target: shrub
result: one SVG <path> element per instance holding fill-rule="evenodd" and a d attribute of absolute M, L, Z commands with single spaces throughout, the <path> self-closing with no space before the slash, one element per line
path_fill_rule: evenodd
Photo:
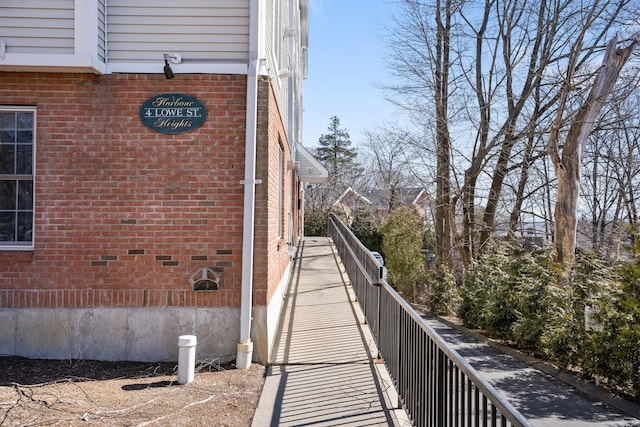
<path fill-rule="evenodd" d="M 509 263 L 505 252 L 500 248 L 496 248 L 492 252 L 486 255 L 480 260 L 476 260 L 469 265 L 464 275 L 461 293 L 461 303 L 459 314 L 466 325 L 471 328 L 496 329 L 491 327 L 499 322 L 500 317 L 509 323 L 511 316 L 500 308 L 496 298 L 502 300 L 505 295 L 499 295 L 499 288 L 509 280 L 505 267 Z"/>
<path fill-rule="evenodd" d="M 370 211 L 365 209 L 358 209 L 355 213 L 350 228 L 351 230 L 361 243 L 370 250 L 375 251 L 382 252 L 382 235 L 374 225 L 372 219 Z"/>
<path fill-rule="evenodd" d="M 328 231 L 328 214 L 323 209 L 319 208 L 316 208 L 309 210 L 305 213 L 304 224 L 304 232 L 306 236 L 326 236 Z"/>
<path fill-rule="evenodd" d="M 548 318 L 548 313 L 552 308 L 550 290 L 554 287 L 558 277 L 559 269 L 555 268 L 550 251 L 543 252 L 535 256 L 521 247 L 513 250 L 513 261 L 510 267 L 510 276 L 511 283 L 510 287 L 514 289 L 512 302 L 515 319 L 510 328 L 508 338 L 521 348 L 532 350 L 538 348 L 540 338 L 545 329 Z"/>
<path fill-rule="evenodd" d="M 426 281 L 425 262 L 421 251 L 422 241 L 422 221 L 420 215 L 413 209 L 401 206 L 393 211 L 382 226 L 381 231 L 383 235 L 382 250 L 385 256 L 385 265 L 388 270 L 388 282 L 409 301 L 414 302 L 418 299 L 418 291 Z"/>
<path fill-rule="evenodd" d="M 462 291 L 462 300 L 459 314 L 467 326 L 483 328 L 492 336 L 511 341 L 520 347 L 529 349 L 537 347 L 539 339 L 545 327 L 549 305 L 548 287 L 556 280 L 550 255 L 546 251 L 536 257 L 520 247 L 503 244 L 492 247 L 491 251 L 472 264 L 465 274 Z"/>
<path fill-rule="evenodd" d="M 594 299 L 598 309 L 596 316 L 597 326 L 594 331 L 588 331 L 589 347 L 581 366 L 589 377 L 604 377 L 619 390 L 640 397 L 640 301 L 637 294 L 640 265 L 636 263 L 627 263 L 616 269 L 611 267 L 605 268 L 600 267 L 597 271 L 592 273 L 601 278 L 596 289 L 598 293 Z"/>
<path fill-rule="evenodd" d="M 454 276 L 446 267 L 435 272 L 430 272 L 427 279 L 430 285 L 427 294 L 426 306 L 430 313 L 437 315 L 445 315 L 454 314 L 458 303 Z"/>
<path fill-rule="evenodd" d="M 548 316 L 545 329 L 541 335 L 539 351 L 552 361 L 562 367 L 575 366 L 579 365 L 579 360 L 584 353 L 585 345 L 585 333 L 583 325 L 583 311 L 580 310 L 572 288 L 555 286 L 549 289 L 549 305 Z"/>
<path fill-rule="evenodd" d="M 571 271 L 565 273 L 554 263 L 549 252 L 532 255 L 518 247 L 499 245 L 469 266 L 464 276 L 459 315 L 467 326 L 485 329 L 493 336 L 513 342 L 517 347 L 538 351 L 560 366 L 577 368 L 585 378 L 601 378 L 618 390 L 640 399 L 640 262 L 615 266 L 589 255 L 579 254 Z M 585 306 L 595 308 L 593 328 L 585 328 Z"/>

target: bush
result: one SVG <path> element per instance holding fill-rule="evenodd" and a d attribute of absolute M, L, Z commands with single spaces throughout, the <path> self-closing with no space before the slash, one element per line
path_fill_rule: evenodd
<path fill-rule="evenodd" d="M 606 381 L 611 387 L 640 399 L 640 263 L 636 262 L 617 266 L 588 255 L 577 255 L 573 269 L 566 273 L 553 263 L 551 253 L 545 252 L 534 256 L 518 247 L 500 245 L 470 265 L 464 275 L 459 315 L 468 327 L 485 329 L 491 336 L 511 341 L 516 347 L 536 351 L 562 367 L 576 368 L 587 379 L 597 378 Z M 585 306 L 593 307 L 595 311 L 592 328 L 585 329 Z"/>
<path fill-rule="evenodd" d="M 510 322 L 510 315 L 499 309 L 498 303 L 494 301 L 498 295 L 498 289 L 509 280 L 505 267 L 509 262 L 505 252 L 497 248 L 485 256 L 481 260 L 477 260 L 470 264 L 465 272 L 461 294 L 462 299 L 459 314 L 466 326 L 473 328 L 490 329 L 490 325 L 495 324 L 498 318 L 503 317 L 506 322 Z M 503 299 L 504 295 L 499 298 Z"/>
<path fill-rule="evenodd" d="M 593 334 L 585 330 L 585 306 L 600 307 L 608 294 L 611 287 L 609 275 L 610 269 L 593 257 L 578 256 L 570 273 L 558 278 L 557 286 L 551 289 L 550 296 L 550 309 L 547 322 L 547 326 L 541 338 L 541 351 L 553 361 L 563 367 L 571 366 L 585 368 L 587 363 L 593 358 L 592 354 L 594 350 Z"/>
<path fill-rule="evenodd" d="M 578 366 L 585 350 L 586 339 L 583 319 L 584 307 L 580 308 L 580 304 L 574 294 L 574 290 L 570 287 L 556 287 L 549 288 L 549 307 L 546 327 L 541 336 L 539 352 L 563 368 L 570 366 Z"/>
<path fill-rule="evenodd" d="M 605 378 L 619 390 L 640 398 L 640 302 L 636 291 L 640 274 L 640 265 L 636 263 L 627 263 L 616 269 L 609 267 L 605 269 L 600 266 L 591 276 L 595 275 L 600 278 L 592 304 L 597 305 L 598 311 L 596 316 L 597 327 L 592 331 L 587 331 L 589 346 L 581 366 L 586 374 L 591 378 L 596 377 Z"/>
<path fill-rule="evenodd" d="M 320 208 L 315 208 L 305 212 L 304 225 L 304 234 L 307 236 L 327 236 L 328 230 L 328 213 Z"/>
<path fill-rule="evenodd" d="M 361 243 L 370 250 L 375 251 L 382 252 L 382 235 L 373 224 L 370 211 L 363 209 L 358 209 L 355 213 L 350 228 L 351 230 Z"/>
<path fill-rule="evenodd" d="M 546 253 L 535 256 L 521 248 L 509 245 L 494 246 L 492 251 L 473 263 L 466 271 L 463 284 L 460 315 L 467 326 L 485 329 L 492 336 L 513 342 L 520 347 L 530 349 L 537 347 L 546 322 L 549 308 L 549 297 L 548 290 L 556 278 L 550 255 Z"/>
<path fill-rule="evenodd" d="M 560 270 L 555 267 L 550 251 L 544 252 L 536 256 L 521 248 L 514 250 L 515 256 L 511 268 L 511 287 L 515 289 L 513 303 L 515 319 L 510 328 L 508 338 L 521 348 L 532 350 L 539 348 L 540 344 L 539 340 L 545 329 L 548 320 L 549 312 L 552 308 L 551 299 L 551 290 L 555 287 Z"/>
<path fill-rule="evenodd" d="M 619 390 L 640 397 L 640 331 L 638 327 L 640 316 L 632 314 L 622 306 L 628 301 L 624 296 L 620 296 L 599 314 L 600 327 L 591 333 L 589 337 L 589 346 L 585 353 L 587 357 L 582 362 L 581 367 L 589 378 L 599 377 L 608 379 L 611 384 L 615 384 Z"/>
<path fill-rule="evenodd" d="M 418 299 L 418 292 L 426 282 L 425 262 L 421 251 L 422 243 L 422 220 L 419 214 L 413 209 L 401 206 L 393 211 L 382 226 L 381 231 L 383 235 L 382 250 L 385 256 L 385 265 L 388 270 L 388 282 L 409 301 L 414 302 Z"/>
<path fill-rule="evenodd" d="M 640 400 L 640 261 L 616 266 L 585 254 L 577 256 L 573 269 L 566 273 L 552 261 L 552 253 L 544 252 L 533 255 L 519 247 L 502 244 L 494 247 L 480 259 L 472 263 L 465 272 L 460 293 L 458 314 L 467 327 L 485 329 L 490 336 L 510 341 L 518 348 L 532 350 L 563 367 L 575 368 L 587 379 L 597 378 L 607 383 L 610 387 Z M 427 307 L 435 313 L 443 314 L 449 297 L 447 281 L 436 280 L 428 299 Z M 585 306 L 594 307 L 593 327 L 585 328 Z"/>
<path fill-rule="evenodd" d="M 427 292 L 427 298 L 426 305 L 430 313 L 437 315 L 445 315 L 454 314 L 458 303 L 454 276 L 446 267 L 436 272 L 432 272 L 428 277 L 428 283 L 431 284 Z"/>

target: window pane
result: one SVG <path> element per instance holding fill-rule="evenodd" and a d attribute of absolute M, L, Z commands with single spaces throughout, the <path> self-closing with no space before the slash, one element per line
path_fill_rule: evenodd
<path fill-rule="evenodd" d="M 22 245 L 33 242 L 34 198 L 34 187 L 33 176 L 34 172 L 35 112 L 31 110 L 21 110 L 15 111 L 0 111 L 0 176 L 5 178 L 0 180 L 0 241 Z M 16 174 L 21 179 L 16 179 Z"/>
<path fill-rule="evenodd" d="M 0 144 L 0 174 L 14 174 L 15 172 L 14 168 L 15 154 L 15 145 Z"/>
<path fill-rule="evenodd" d="M 16 210 L 16 181 L 9 181 L 5 180 L 0 182 L 0 211 L 5 210 Z"/>
<path fill-rule="evenodd" d="M 28 242 L 32 240 L 33 220 L 33 213 L 29 212 L 18 212 L 18 235 L 16 240 L 22 242 Z"/>
<path fill-rule="evenodd" d="M 31 144 L 33 141 L 33 131 L 29 130 L 21 130 L 17 132 L 17 142 L 20 143 L 24 143 Z"/>
<path fill-rule="evenodd" d="M 18 182 L 18 210 L 33 210 L 33 181 L 22 180 Z"/>
<path fill-rule="evenodd" d="M 22 129 L 33 129 L 34 125 L 33 114 L 32 112 L 18 112 L 17 115 L 17 128 Z"/>
<path fill-rule="evenodd" d="M 11 112 L 0 112 L 0 129 L 14 129 L 15 127 L 15 113 Z"/>
<path fill-rule="evenodd" d="M 6 213 L 0 212 L 0 240 L 5 242 L 10 241 L 15 241 L 16 217 L 15 213 Z"/>
<path fill-rule="evenodd" d="M 16 138 L 16 134 L 15 130 L 0 130 L 0 143 L 15 143 Z"/>
<path fill-rule="evenodd" d="M 32 145 L 17 145 L 17 153 L 16 174 L 32 174 L 33 166 Z"/>

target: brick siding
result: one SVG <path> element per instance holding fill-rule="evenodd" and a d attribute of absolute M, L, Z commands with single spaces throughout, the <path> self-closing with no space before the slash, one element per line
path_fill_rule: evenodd
<path fill-rule="evenodd" d="M 288 217 L 291 210 L 291 186 L 292 172 L 287 166 L 291 159 L 289 144 L 273 89 L 267 81 L 261 81 L 259 85 L 258 132 L 257 161 L 256 170 L 257 178 L 263 181 L 256 189 L 256 232 L 254 277 L 254 296 L 256 305 L 265 305 L 275 293 L 290 260 L 289 243 L 296 243 L 297 232 L 293 242 L 289 242 L 289 224 Z M 278 214 L 278 193 L 279 183 L 282 187 L 282 198 L 283 204 L 280 218 Z M 280 149 L 283 154 L 282 176 L 278 172 L 278 159 Z M 282 235 L 278 236 L 278 220 L 282 225 Z M 297 181 L 297 175 L 292 178 Z"/>
<path fill-rule="evenodd" d="M 243 197 L 245 129 L 246 75 L 181 75 L 172 80 L 165 79 L 164 75 L 116 74 L 103 76 L 83 74 L 11 73 L 0 73 L 0 106 L 37 106 L 35 206 L 35 250 L 27 252 L 0 251 L 0 308 L 51 307 L 240 306 Z M 144 127 L 139 118 L 139 108 L 148 98 L 162 93 L 184 93 L 200 100 L 208 108 L 208 117 L 202 127 L 184 134 L 165 135 Z M 212 267 L 220 276 L 220 291 L 192 291 L 188 282 L 192 273 L 203 266 Z M 256 304 L 266 304 L 265 290 L 270 284 L 259 279 L 255 294 Z M 281 272 L 283 261 L 278 261 Z"/>

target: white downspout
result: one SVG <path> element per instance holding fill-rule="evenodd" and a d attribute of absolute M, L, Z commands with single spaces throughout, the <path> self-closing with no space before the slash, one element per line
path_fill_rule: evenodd
<path fill-rule="evenodd" d="M 305 221 L 305 210 L 306 206 L 305 202 L 306 198 L 306 193 L 305 184 L 306 183 L 302 182 L 300 184 L 302 188 L 300 196 L 301 198 L 301 233 L 300 237 L 301 239 L 305 237 L 305 231 L 304 227 Z"/>
<path fill-rule="evenodd" d="M 288 43 L 289 67 L 292 71 L 289 77 L 288 86 L 288 110 L 289 138 L 291 158 L 292 165 L 296 160 L 297 145 L 300 141 L 299 135 L 300 125 L 299 120 L 300 116 L 295 108 L 295 101 L 298 94 L 298 73 L 293 71 L 299 69 L 299 58 L 296 52 L 299 37 L 298 30 L 293 34 L 289 34 Z M 298 245 L 295 236 L 294 224 L 298 218 L 293 219 L 292 214 L 298 215 L 296 208 L 299 195 L 299 191 L 294 191 L 298 188 L 296 180 L 296 172 L 292 167 L 291 178 L 290 217 L 291 218 L 289 231 L 291 248 Z M 295 18 L 301 14 L 299 14 L 295 0 L 289 0 L 289 16 L 288 29 L 300 28 Z"/>
<path fill-rule="evenodd" d="M 251 0 L 250 7 L 249 52 L 249 60 L 247 78 L 246 123 L 245 160 L 244 195 L 243 234 L 242 265 L 242 284 L 240 318 L 240 338 L 237 345 L 236 368 L 241 369 L 246 369 L 250 367 L 252 361 L 253 345 L 251 338 L 253 267 L 255 207 L 256 164 L 256 144 L 257 110 L 258 101 L 257 95 L 259 56 L 260 0 Z"/>

